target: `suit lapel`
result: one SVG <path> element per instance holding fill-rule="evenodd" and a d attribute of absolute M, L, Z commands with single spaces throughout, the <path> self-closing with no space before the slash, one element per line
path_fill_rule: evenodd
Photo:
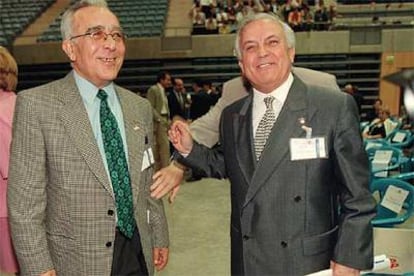
<path fill-rule="evenodd" d="M 98 180 L 111 195 L 114 196 L 112 190 L 104 165 L 99 149 L 92 130 L 88 115 L 77 87 L 72 73 L 70 73 L 62 80 L 62 88 L 60 91 L 60 100 L 63 104 L 61 115 L 61 119 L 66 129 L 69 136 L 73 141 L 75 145 L 87 164 Z"/>
<path fill-rule="evenodd" d="M 281 162 L 290 159 L 289 153 L 290 149 L 289 146 L 290 138 L 299 137 L 305 137 L 305 132 L 301 127 L 300 118 L 304 118 L 306 122 L 310 121 L 316 111 L 313 107 L 309 107 L 307 103 L 307 88 L 301 80 L 295 77 L 287 98 L 285 102 L 269 137 L 261 158 L 257 164 L 246 196 L 245 205 L 252 199 L 262 185 L 266 183 L 268 179 L 277 169 Z"/>
<path fill-rule="evenodd" d="M 252 102 L 253 98 L 252 93 L 247 97 L 239 113 L 233 116 L 233 127 L 235 135 L 236 154 L 238 163 L 245 178 L 247 183 L 250 182 L 254 172 L 256 162 L 253 144 L 252 121 Z"/>
<path fill-rule="evenodd" d="M 126 93 L 119 93 L 120 88 L 116 86 L 117 94 L 122 108 L 128 152 L 128 156 L 129 170 L 134 201 L 134 206 L 137 206 L 138 194 L 138 189 L 140 181 L 143 156 L 144 149 L 146 141 L 150 138 L 144 138 L 147 134 L 145 124 L 142 120 L 143 116 L 139 116 L 141 107 L 136 105 L 136 101 L 131 101 Z"/>

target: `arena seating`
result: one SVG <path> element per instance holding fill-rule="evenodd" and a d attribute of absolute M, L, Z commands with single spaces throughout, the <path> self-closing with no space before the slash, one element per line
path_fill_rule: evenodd
<path fill-rule="evenodd" d="M 376 1 L 372 0 L 337 0 L 338 3 L 343 4 L 370 4 L 374 2 L 375 3 L 399 3 L 406 2 L 408 3 L 413 1 L 411 0 L 374 0 Z"/>
<path fill-rule="evenodd" d="M 51 5 L 56 1 L 52 0 L 39 0 L 35 1 L 29 0 L 1 0 L 0 7 L 0 45 L 7 46 L 11 45 L 14 39 L 23 32 L 26 27 L 30 24 L 43 12 Z"/>
<path fill-rule="evenodd" d="M 233 57 L 215 57 L 213 58 L 196 58 L 152 60 L 129 60 L 125 61 L 119 77 L 116 82 L 121 85 L 133 91 L 145 93 L 149 86 L 155 83 L 156 74 L 161 70 L 166 70 L 171 72 L 173 76 L 182 78 L 189 87 L 194 80 L 210 80 L 214 85 L 218 85 L 240 74 L 236 59 Z M 362 112 L 370 107 L 374 99 L 378 97 L 379 89 L 380 65 L 380 58 L 379 54 L 368 54 L 334 54 L 312 55 L 297 55 L 295 58 L 295 66 L 305 67 L 330 73 L 336 75 L 339 87 L 344 87 L 348 82 L 358 87 L 359 91 L 364 97 Z M 41 65 L 24 65 L 19 67 L 19 78 L 18 91 L 38 85 L 63 77 L 70 69 L 70 64 L 43 64 Z"/>
<path fill-rule="evenodd" d="M 108 0 L 108 5 L 118 17 L 123 28 L 128 37 L 143 37 L 160 36 L 163 30 L 168 7 L 168 0 Z M 61 14 L 39 38 L 37 42 L 53 41 L 57 41 L 61 39 L 60 31 L 59 26 L 60 28 Z"/>
<path fill-rule="evenodd" d="M 411 3 L 391 3 L 386 4 L 364 5 L 338 5 L 338 15 L 335 20 L 336 28 L 347 29 L 350 27 L 358 26 L 375 25 L 381 26 L 381 28 L 404 27 L 412 27 L 414 19 L 414 5 Z"/>

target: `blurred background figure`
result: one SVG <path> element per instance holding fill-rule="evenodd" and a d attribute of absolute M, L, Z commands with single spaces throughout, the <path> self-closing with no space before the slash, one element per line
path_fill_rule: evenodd
<path fill-rule="evenodd" d="M 157 83 L 149 88 L 147 92 L 147 98 L 151 104 L 153 108 L 153 117 L 155 145 L 153 149 L 154 153 L 155 163 L 155 169 L 157 170 L 166 166 L 169 164 L 170 155 L 169 142 L 167 135 L 167 133 L 170 121 L 169 122 L 170 114 L 168 100 L 167 90 L 171 87 L 171 76 L 169 72 L 165 71 L 160 71 L 157 76 Z"/>
<path fill-rule="evenodd" d="M 366 113 L 365 121 L 371 122 L 375 119 L 379 117 L 379 110 L 380 110 L 383 103 L 381 99 L 377 98 L 374 102 L 371 109 Z"/>
<path fill-rule="evenodd" d="M 17 273 L 19 269 L 12 245 L 9 227 L 6 199 L 9 161 L 9 152 L 11 140 L 11 136 L 12 120 L 16 98 L 15 91 L 17 83 L 17 72 L 18 74 L 17 64 L 6 48 L 0 46 L 0 273 Z"/>
<path fill-rule="evenodd" d="M 193 120 L 195 120 L 208 112 L 213 104 L 213 99 L 211 95 L 210 95 L 212 91 L 211 86 L 211 82 L 207 81 L 202 81 L 198 80 L 193 83 L 193 93 L 191 97 L 192 104 L 191 105 L 191 112 L 190 112 L 192 121 Z"/>
<path fill-rule="evenodd" d="M 358 87 L 354 85 L 350 84 L 347 84 L 344 88 L 344 92 L 350 94 L 354 99 L 356 103 L 358 108 L 359 114 L 361 114 L 361 108 L 363 101 L 363 96 L 358 93 Z"/>
<path fill-rule="evenodd" d="M 184 85 L 184 81 L 182 79 L 178 78 L 174 78 L 173 83 L 173 89 L 171 93 L 169 93 L 168 98 L 168 102 L 170 114 L 170 119 L 174 119 L 177 115 L 181 118 L 186 120 L 188 114 L 187 110 L 189 107 L 186 90 Z"/>
<path fill-rule="evenodd" d="M 362 134 L 363 138 L 366 139 L 375 139 L 384 138 L 388 135 L 394 130 L 397 125 L 397 123 L 392 120 L 390 115 L 390 111 L 389 109 L 385 107 L 381 107 L 378 112 L 378 118 L 373 120 L 373 121 L 369 126 Z"/>

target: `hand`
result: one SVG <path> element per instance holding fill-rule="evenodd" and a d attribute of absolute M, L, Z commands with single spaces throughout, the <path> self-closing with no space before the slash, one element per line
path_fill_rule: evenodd
<path fill-rule="evenodd" d="M 188 124 L 186 122 L 179 120 L 175 120 L 172 124 L 168 132 L 169 138 L 171 142 L 177 151 L 181 154 L 187 154 L 191 152 L 193 145 L 193 141 L 189 128 Z"/>
<path fill-rule="evenodd" d="M 183 179 L 184 175 L 184 171 L 172 164 L 158 171 L 153 175 L 152 180 L 153 178 L 153 183 L 150 188 L 151 192 L 151 196 L 157 199 L 161 198 L 169 192 L 170 192 L 169 201 L 171 203 L 173 202 L 178 192 L 180 186 L 179 186 Z"/>
<path fill-rule="evenodd" d="M 345 266 L 340 264 L 333 261 L 331 261 L 331 265 L 332 273 L 333 276 L 359 276 L 360 274 L 360 270 Z"/>
<path fill-rule="evenodd" d="M 39 276 L 55 276 L 57 275 L 55 270 L 53 269 L 51 270 L 49 270 L 45 272 L 40 274 Z"/>
<path fill-rule="evenodd" d="M 160 270 L 164 269 L 168 262 L 169 249 L 167 248 L 154 248 L 153 251 L 153 255 L 154 265 L 157 271 L 162 271 Z"/>

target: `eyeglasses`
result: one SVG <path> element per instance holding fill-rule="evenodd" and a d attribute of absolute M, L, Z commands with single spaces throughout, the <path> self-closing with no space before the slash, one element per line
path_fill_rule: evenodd
<path fill-rule="evenodd" d="M 96 30 L 94 31 L 86 32 L 86 33 L 79 35 L 70 37 L 70 40 L 81 37 L 88 36 L 92 38 L 92 40 L 99 42 L 106 41 L 108 37 L 110 35 L 115 42 L 120 42 L 125 40 L 126 36 L 124 33 L 118 31 L 110 33 L 107 33 L 102 30 Z"/>

